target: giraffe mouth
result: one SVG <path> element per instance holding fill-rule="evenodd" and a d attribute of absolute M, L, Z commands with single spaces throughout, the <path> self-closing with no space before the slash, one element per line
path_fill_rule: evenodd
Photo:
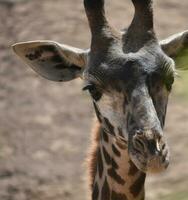
<path fill-rule="evenodd" d="M 163 171 L 166 170 L 169 165 L 169 149 L 167 144 L 164 139 L 161 139 L 160 143 L 153 140 L 149 140 L 145 138 L 144 140 L 137 140 L 137 139 L 133 137 L 129 142 L 128 147 L 129 155 L 134 164 L 138 167 L 137 168 L 145 173 L 147 172 L 152 173 L 158 173 Z"/>
<path fill-rule="evenodd" d="M 138 169 L 145 173 L 158 173 L 162 172 L 167 169 L 167 168 L 169 165 L 169 155 L 168 155 L 164 157 L 158 156 L 151 158 L 146 157 L 139 154 L 141 152 L 137 152 L 135 149 L 135 152 L 133 152 L 129 153 L 131 159 Z"/>

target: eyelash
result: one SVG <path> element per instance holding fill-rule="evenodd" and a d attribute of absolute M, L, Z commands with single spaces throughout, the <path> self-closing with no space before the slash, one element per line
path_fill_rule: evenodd
<path fill-rule="evenodd" d="M 175 79 L 174 80 L 174 76 L 170 76 L 170 75 L 166 77 L 164 77 L 164 82 L 166 87 L 168 91 L 171 91 L 172 87 L 173 84 Z"/>

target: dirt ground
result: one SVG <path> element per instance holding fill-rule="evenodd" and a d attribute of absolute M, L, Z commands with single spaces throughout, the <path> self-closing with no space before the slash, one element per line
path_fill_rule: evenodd
<path fill-rule="evenodd" d="M 90 99 L 81 90 L 82 83 L 79 79 L 69 83 L 55 83 L 42 79 L 27 67 L 14 56 L 10 49 L 10 45 L 16 42 L 41 39 L 48 39 L 87 49 L 90 43 L 90 34 L 83 7 L 82 0 L 44 0 L 18 1 L 14 5 L 13 1 L 0 0 L 0 7 L 0 200 L 90 200 L 87 189 L 85 160 L 90 142 L 90 132 L 93 114 Z M 164 174 L 148 177 L 146 186 L 147 200 L 158 200 L 164 197 L 177 192 L 187 192 L 188 184 L 188 136 L 188 103 L 180 100 L 173 94 L 169 104 L 166 130 L 171 150 L 171 166 Z M 155 25 L 159 38 L 164 38 L 174 33 L 188 29 L 188 0 L 155 0 Z M 130 22 L 133 13 L 133 9 L 130 0 L 107 0 L 107 14 L 112 24 L 119 29 L 126 27 Z"/>

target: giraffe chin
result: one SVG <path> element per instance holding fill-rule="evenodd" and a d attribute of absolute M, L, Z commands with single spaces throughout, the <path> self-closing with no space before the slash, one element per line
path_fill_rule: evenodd
<path fill-rule="evenodd" d="M 150 160 L 150 161 L 147 166 L 147 172 L 150 173 L 154 174 L 156 173 L 160 173 L 164 171 L 168 168 L 169 164 L 169 158 L 166 158 L 164 162 L 159 158 L 157 158 Z"/>
<path fill-rule="evenodd" d="M 133 152 L 129 152 L 129 155 L 132 161 L 139 170 L 145 173 L 149 173 L 154 174 L 160 173 L 164 171 L 168 168 L 169 164 L 169 155 L 165 156 L 167 157 L 155 156 L 149 159 L 147 159 L 147 156 L 143 156 L 138 154 L 138 151 L 137 153 Z"/>

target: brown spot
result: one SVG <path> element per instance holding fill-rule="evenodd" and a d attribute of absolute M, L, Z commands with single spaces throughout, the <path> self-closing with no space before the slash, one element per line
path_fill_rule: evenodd
<path fill-rule="evenodd" d="M 108 119 L 104 117 L 104 119 L 105 125 L 110 134 L 114 135 L 115 137 L 114 127 L 113 126 Z"/>
<path fill-rule="evenodd" d="M 111 158 L 104 146 L 103 147 L 103 154 L 106 162 L 109 166 L 111 163 Z"/>
<path fill-rule="evenodd" d="M 111 200 L 127 200 L 127 196 L 124 194 L 118 193 L 114 191 L 112 191 L 111 198 Z"/>
<path fill-rule="evenodd" d="M 118 169 L 119 167 L 115 160 L 112 158 L 111 160 L 111 164 L 113 168 Z"/>
<path fill-rule="evenodd" d="M 118 175 L 114 168 L 110 168 L 112 169 L 108 169 L 108 173 L 111 178 L 112 178 L 118 183 L 122 185 L 126 184 L 125 183 L 125 180 L 121 178 L 122 177 Z"/>
<path fill-rule="evenodd" d="M 135 174 L 139 171 L 133 162 L 130 160 L 129 162 L 130 166 L 129 170 L 128 175 L 132 176 L 137 175 Z"/>
<path fill-rule="evenodd" d="M 97 162 L 98 166 L 99 177 L 102 178 L 103 172 L 103 162 L 101 152 L 99 148 L 98 153 L 98 159 L 97 161 L 98 163 Z"/>
<path fill-rule="evenodd" d="M 139 177 L 130 188 L 130 192 L 132 193 L 135 198 L 139 195 L 142 190 L 143 188 L 144 190 L 145 177 L 147 176 L 143 173 L 141 173 Z"/>
<path fill-rule="evenodd" d="M 103 129 L 102 133 L 104 141 L 108 143 L 109 141 L 108 135 Z"/>
<path fill-rule="evenodd" d="M 118 150 L 114 144 L 112 144 L 112 149 L 115 155 L 119 157 L 121 156 L 121 154 L 119 150 Z"/>
<path fill-rule="evenodd" d="M 104 146 L 103 148 L 103 153 L 105 160 L 107 164 L 112 166 L 113 168 L 118 169 L 119 167 L 114 159 L 110 156 Z"/>
<path fill-rule="evenodd" d="M 93 189 L 92 198 L 92 200 L 98 200 L 99 192 L 98 184 L 96 182 Z"/>
<path fill-rule="evenodd" d="M 127 144 L 122 142 L 118 140 L 116 140 L 116 143 L 119 148 L 123 150 L 127 149 Z"/>
<path fill-rule="evenodd" d="M 102 188 L 101 199 L 102 200 L 109 200 L 110 198 L 110 190 L 109 185 L 106 178 L 105 177 L 105 181 Z"/>

